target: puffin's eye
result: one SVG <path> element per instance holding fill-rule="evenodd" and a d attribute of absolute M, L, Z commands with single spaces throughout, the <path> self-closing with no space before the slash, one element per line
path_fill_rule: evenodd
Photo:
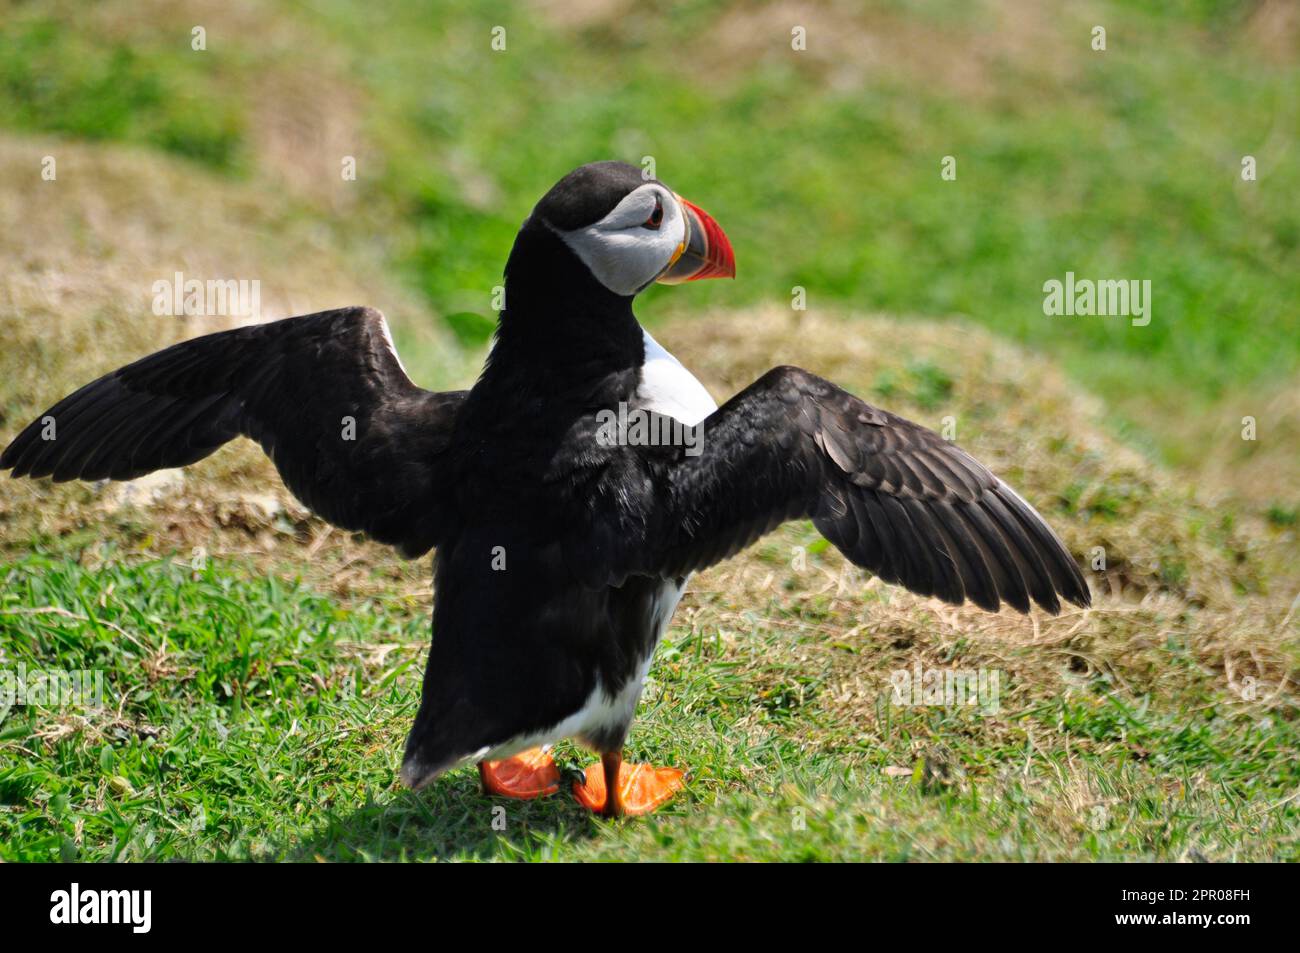
<path fill-rule="evenodd" d="M 655 230 L 659 229 L 663 219 L 663 208 L 660 198 L 656 195 L 655 202 L 655 207 L 653 212 L 642 226 L 648 229 Z"/>

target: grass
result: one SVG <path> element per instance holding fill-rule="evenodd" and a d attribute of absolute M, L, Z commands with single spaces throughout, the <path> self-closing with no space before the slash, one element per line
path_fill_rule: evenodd
<path fill-rule="evenodd" d="M 719 398 L 778 363 L 799 363 L 931 428 L 946 427 L 1041 509 L 1090 573 L 1097 606 L 1056 619 L 953 610 L 854 575 L 808 525 L 788 526 L 742 557 L 696 577 L 658 656 L 628 754 L 690 769 L 687 791 L 660 815 L 620 824 L 589 818 L 567 794 L 527 805 L 481 798 L 472 771 L 456 772 L 417 797 L 394 785 L 402 741 L 415 709 L 432 600 L 427 567 L 324 525 L 290 501 L 262 456 L 243 442 L 167 481 L 133 488 L 7 482 L 0 494 L 0 670 L 102 670 L 105 704 L 0 708 L 0 859 L 701 859 L 1300 860 L 1298 473 L 1300 336 L 1295 110 L 1297 21 L 1278 3 L 1085 4 L 1054 13 L 1006 0 L 951 6 L 920 0 L 801 7 L 810 47 L 793 54 L 784 7 L 695 0 L 656 16 L 634 4 L 429 2 L 384 11 L 348 0 L 288 4 L 0 2 L 0 335 L 0 433 L 8 435 L 69 388 L 161 345 L 226 323 L 150 315 L 151 282 L 173 275 L 259 277 L 265 318 L 360 302 L 389 312 L 404 362 L 426 387 L 466 386 L 482 358 L 493 289 L 521 216 L 562 171 L 591 158 L 653 156 L 663 179 L 716 214 L 737 247 L 741 280 L 649 291 L 637 310 Z M 1155 319 L 1144 329 L 1117 319 L 1044 317 L 1041 286 L 1065 273 L 1152 280 Z M 998 674 L 999 710 L 896 703 L 890 678 L 914 667 Z M 1107 24 L 1109 50 L 1088 49 L 1092 24 Z M 57 182 L 34 179 L 46 154 L 58 157 Z M 1259 181 L 1239 180 L 1242 154 L 1258 157 Z M 574 769 L 591 757 L 565 744 L 560 763 Z M 507 27 L 508 51 L 491 52 L 491 26 Z M 788 309 L 793 285 L 807 289 L 808 312 Z M 939 178 L 941 156 L 957 157 L 957 181 Z M 206 26 L 208 50 L 190 50 L 193 25 Z M 339 177 L 343 155 L 357 158 L 357 182 Z M 1257 418 L 1259 440 L 1241 439 L 1243 416 Z"/>
<path fill-rule="evenodd" d="M 51 15 L 30 15 L 16 17 L 0 35 L 0 99 L 6 108 L 7 124 L 14 128 L 44 130 L 83 138 L 139 141 L 231 172 L 238 167 L 237 151 L 245 135 L 241 115 L 214 96 L 194 93 L 194 87 L 212 83 L 200 60 L 179 43 L 157 43 L 144 48 L 122 42 L 94 43 L 89 36 L 68 30 Z"/>
<path fill-rule="evenodd" d="M 103 706 L 13 708 L 0 723 L 0 856 L 9 859 L 765 859 L 1300 859 L 1294 621 L 1288 577 L 1290 529 L 1232 525 L 1099 428 L 1089 404 L 1051 368 L 1032 365 L 1025 354 L 971 331 L 959 353 L 946 325 L 920 326 L 900 354 L 883 354 L 893 321 L 858 319 L 863 339 L 839 343 L 821 319 L 808 317 L 791 357 L 864 391 L 871 379 L 893 379 L 890 405 L 921 420 L 953 415 L 967 446 L 1008 470 L 1081 555 L 1100 543 L 1108 556 L 1107 571 L 1092 573 L 1098 606 L 1055 619 L 954 610 L 855 575 L 806 523 L 788 526 L 742 557 L 698 576 L 659 653 L 629 744 L 629 756 L 690 768 L 687 792 L 656 817 L 615 824 L 588 817 L 567 794 L 527 805 L 481 797 L 473 771 L 459 770 L 416 796 L 395 784 L 402 743 L 417 703 L 431 599 L 425 562 L 398 567 L 384 549 L 334 533 L 292 508 L 274 516 L 213 505 L 207 519 L 185 518 L 207 477 L 148 505 L 108 510 L 93 496 L 36 549 L 12 547 L 1 568 L 0 636 L 5 668 L 103 670 L 109 693 Z M 669 325 L 662 336 L 720 393 L 790 335 L 781 312 Z M 997 708 L 898 704 L 891 679 L 915 668 L 997 673 Z M 591 756 L 562 744 L 560 764 L 576 771 Z M 969 363 L 961 375 L 947 372 L 960 353 Z M 1070 486 L 1055 499 L 1038 488 Z"/>
<path fill-rule="evenodd" d="M 428 616 L 393 598 L 341 607 L 296 581 L 269 580 L 238 564 L 138 561 L 116 553 L 94 567 L 38 555 L 2 567 L 7 598 L 0 608 L 8 664 L 102 670 L 111 691 L 102 709 L 17 708 L 3 726 L 9 763 L 0 768 L 5 860 L 280 859 L 742 859 L 1300 859 L 1293 791 L 1300 782 L 1295 721 L 1212 704 L 1193 714 L 1170 714 L 1149 695 L 1130 697 L 1114 680 L 1094 675 L 1049 698 L 1013 676 L 998 713 L 892 705 L 888 680 L 870 680 L 852 705 L 835 703 L 848 658 L 869 671 L 878 645 L 866 634 L 852 635 L 827 653 L 823 629 L 839 615 L 773 605 L 742 633 L 677 626 L 660 652 L 629 754 L 691 768 L 688 791 L 659 817 L 622 823 L 591 819 L 567 793 L 528 805 L 482 797 L 473 770 L 460 770 L 418 796 L 395 783 L 401 742 L 416 706 Z M 575 770 L 591 758 L 562 745 L 560 763 Z M 45 605 L 78 607 L 71 616 L 27 611 Z M 863 610 L 880 593 L 851 598 Z M 13 745 L 43 748 L 19 759 Z"/>

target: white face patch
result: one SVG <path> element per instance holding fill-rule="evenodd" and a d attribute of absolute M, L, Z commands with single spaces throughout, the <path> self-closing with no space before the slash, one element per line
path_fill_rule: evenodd
<path fill-rule="evenodd" d="M 556 231 L 603 285 L 617 295 L 633 296 L 654 280 L 669 264 L 687 235 L 684 213 L 677 199 L 669 190 L 655 183 L 647 183 L 629 193 L 606 217 L 592 225 L 571 231 Z M 662 208 L 663 216 L 657 229 L 646 226 L 656 209 L 656 199 Z"/>

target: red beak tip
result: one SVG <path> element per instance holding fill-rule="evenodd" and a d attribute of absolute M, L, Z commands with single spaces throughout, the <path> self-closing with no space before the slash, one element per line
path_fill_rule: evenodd
<path fill-rule="evenodd" d="M 680 199 L 698 221 L 705 236 L 706 248 L 703 265 L 700 270 L 686 280 L 697 280 L 709 278 L 735 278 L 736 272 L 734 255 L 731 244 L 724 231 L 712 217 L 697 205 L 685 199 Z"/>

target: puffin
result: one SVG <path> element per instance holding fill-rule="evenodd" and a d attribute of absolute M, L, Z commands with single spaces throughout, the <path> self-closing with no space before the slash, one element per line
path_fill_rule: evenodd
<path fill-rule="evenodd" d="M 732 556 L 787 520 L 807 520 L 849 560 L 889 583 L 952 604 L 1058 613 L 1064 601 L 1086 608 L 1090 591 L 1071 553 L 1031 504 L 956 444 L 796 366 L 776 366 L 722 405 L 637 322 L 632 303 L 647 286 L 736 276 L 732 244 L 714 218 L 635 165 L 605 160 L 581 166 L 557 181 L 522 222 L 505 265 L 504 304 L 482 373 L 468 391 L 429 392 L 408 378 L 382 313 L 367 307 L 347 307 L 227 330 L 181 342 L 113 371 L 66 396 L 15 436 L 0 458 L 13 477 L 121 481 L 198 461 L 240 435 L 260 444 L 289 490 L 322 520 L 392 546 L 406 559 L 434 552 L 432 635 L 417 713 L 405 744 L 399 779 L 416 791 L 458 766 L 476 764 L 487 795 L 527 799 L 557 793 L 563 783 L 550 746 L 571 738 L 600 757 L 572 780 L 573 794 L 590 811 L 609 816 L 651 812 L 684 787 L 681 768 L 624 762 L 623 748 L 654 654 L 692 574 Z"/>

